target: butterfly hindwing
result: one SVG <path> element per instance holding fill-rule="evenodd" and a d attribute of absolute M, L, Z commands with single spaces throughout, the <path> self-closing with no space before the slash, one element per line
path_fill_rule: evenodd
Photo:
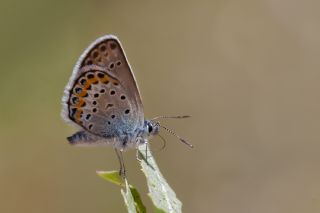
<path fill-rule="evenodd" d="M 63 99 L 64 105 L 64 110 L 63 114 L 66 119 L 72 121 L 93 134 L 105 137 L 113 137 L 123 133 L 129 132 L 137 127 L 142 125 L 144 119 L 143 108 L 138 88 L 129 64 L 124 53 L 120 43 L 116 37 L 112 36 L 104 36 L 93 43 L 89 47 L 82 55 L 78 61 L 68 84 L 65 90 L 65 95 Z"/>

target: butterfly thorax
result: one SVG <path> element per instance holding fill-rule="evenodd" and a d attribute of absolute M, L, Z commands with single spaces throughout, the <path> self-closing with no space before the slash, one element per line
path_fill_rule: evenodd
<path fill-rule="evenodd" d="M 137 148 L 139 145 L 146 144 L 151 137 L 158 134 L 159 132 L 159 127 L 157 122 L 154 122 L 150 120 L 145 120 L 143 126 L 139 128 L 137 128 L 132 132 L 125 132 L 119 137 L 120 141 L 120 143 L 116 143 L 118 149 L 123 150 L 125 150 L 129 148 Z"/>

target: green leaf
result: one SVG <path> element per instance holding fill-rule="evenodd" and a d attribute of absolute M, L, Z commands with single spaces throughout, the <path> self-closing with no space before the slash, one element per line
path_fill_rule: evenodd
<path fill-rule="evenodd" d="M 124 182 L 123 178 L 120 176 L 118 171 L 97 171 L 98 176 L 99 176 L 105 180 L 106 180 L 112 183 L 120 186 L 124 186 L 125 183 Z"/>
<path fill-rule="evenodd" d="M 135 188 L 131 185 L 129 185 L 130 191 L 132 195 L 135 202 L 136 211 L 139 213 L 146 213 L 146 208 L 143 203 L 141 199 L 140 195 L 137 190 L 136 188 Z"/>
<path fill-rule="evenodd" d="M 177 198 L 175 193 L 166 181 L 160 171 L 149 149 L 148 145 L 142 145 L 138 147 L 139 153 L 142 159 L 140 162 L 143 171 L 146 177 L 149 191 L 149 195 L 151 198 L 155 207 L 155 212 L 164 213 L 162 212 L 169 213 L 178 213 L 182 212 L 182 205 L 181 201 Z"/>
<path fill-rule="evenodd" d="M 142 201 L 139 193 L 136 188 L 131 185 L 130 186 L 125 178 L 125 180 L 120 176 L 118 171 L 97 171 L 98 176 L 116 185 L 123 187 L 125 187 L 125 190 L 121 188 L 121 193 L 124 199 L 125 203 L 126 206 L 129 213 L 146 213 L 146 209 Z"/>
<path fill-rule="evenodd" d="M 136 208 L 136 207 L 133 195 L 132 194 L 128 184 L 126 180 L 125 182 L 126 188 L 125 192 L 122 188 L 121 191 L 121 193 L 124 199 L 127 209 L 129 213 L 137 213 Z"/>

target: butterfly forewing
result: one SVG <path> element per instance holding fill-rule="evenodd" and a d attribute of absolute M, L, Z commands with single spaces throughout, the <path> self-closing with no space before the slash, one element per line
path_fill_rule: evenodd
<path fill-rule="evenodd" d="M 83 53 L 75 67 L 73 74 L 65 91 L 64 104 L 65 104 L 64 115 L 67 118 L 92 133 L 100 136 L 109 137 L 132 131 L 137 127 L 143 125 L 143 108 L 139 92 L 132 72 L 129 64 L 123 51 L 119 41 L 113 36 L 106 36 L 99 39 L 95 42 Z"/>

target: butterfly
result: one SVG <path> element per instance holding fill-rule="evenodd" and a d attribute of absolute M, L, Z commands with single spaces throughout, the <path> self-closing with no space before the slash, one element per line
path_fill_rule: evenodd
<path fill-rule="evenodd" d="M 71 136 L 67 138 L 70 144 L 79 146 L 102 145 L 107 145 L 114 148 L 118 157 L 120 164 L 120 175 L 125 176 L 125 169 L 123 161 L 122 152 L 130 148 L 137 148 L 139 145 L 148 143 L 148 139 L 159 134 L 160 126 L 177 137 L 184 143 L 192 147 L 192 145 L 177 135 L 171 130 L 161 125 L 157 120 L 161 118 L 185 118 L 190 116 L 161 116 L 148 120 L 144 118 L 144 113 L 142 101 L 136 81 L 119 39 L 115 36 L 111 35 L 106 35 L 99 38 L 90 45 L 82 54 L 78 60 L 74 68 L 68 83 L 65 88 L 62 100 L 63 105 L 62 116 L 66 122 L 74 124 L 81 129 Z"/>

